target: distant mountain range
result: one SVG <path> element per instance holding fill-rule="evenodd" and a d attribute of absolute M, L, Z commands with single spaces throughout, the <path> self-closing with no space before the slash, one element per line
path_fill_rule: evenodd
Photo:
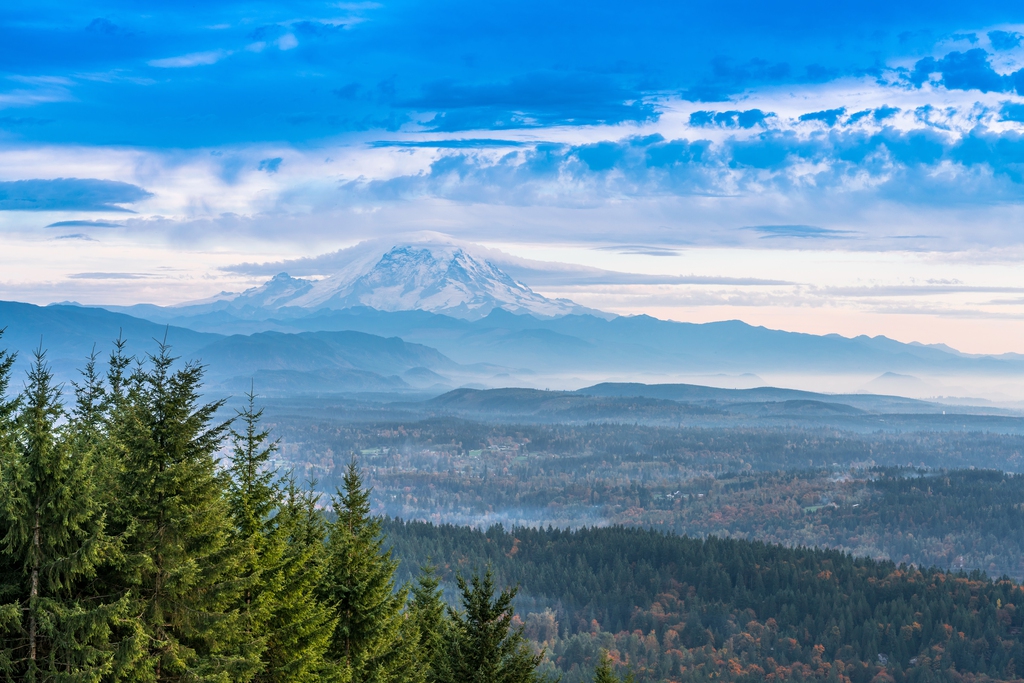
<path fill-rule="evenodd" d="M 351 330 L 389 337 L 433 347 L 461 364 L 489 363 L 519 374 L 614 376 L 618 373 L 671 374 L 755 373 L 832 374 L 859 374 L 866 380 L 884 373 L 1011 375 L 1024 373 L 1024 359 L 1016 357 L 969 356 L 929 345 L 905 344 L 884 337 L 817 335 L 772 330 L 736 321 L 697 324 L 666 321 L 646 316 L 603 318 L 588 314 L 546 318 L 513 314 L 498 308 L 483 318 L 468 320 L 418 310 L 389 312 L 362 307 L 341 310 L 279 311 L 277 316 L 243 319 L 225 310 L 191 315 L 176 309 L 162 309 L 150 319 L 201 331 L 238 334 L 272 331 L 289 333 Z M 150 312 L 139 309 L 136 313 L 150 318 Z"/>
<path fill-rule="evenodd" d="M 131 352 L 141 357 L 157 351 L 160 342 L 166 341 L 178 355 L 187 356 L 218 339 L 223 335 L 172 326 L 102 309 L 77 306 L 57 305 L 42 307 L 25 303 L 0 301 L 0 329 L 5 330 L 0 340 L 0 347 L 19 353 L 18 367 L 23 370 L 30 361 L 35 350 L 40 349 L 46 351 L 46 359 L 59 379 L 66 381 L 77 378 L 77 372 L 91 353 L 96 352 L 101 361 L 106 361 L 115 339 L 121 337 L 129 342 Z M 20 385 L 17 377 L 14 386 Z"/>
<path fill-rule="evenodd" d="M 577 387 L 613 378 L 649 381 L 721 375 L 749 380 L 752 376 L 856 377 L 846 385 L 864 387 L 873 393 L 901 393 L 888 388 L 910 387 L 922 391 L 941 386 L 934 378 L 967 377 L 1006 382 L 1024 378 L 1024 356 L 970 356 L 941 345 L 904 344 L 884 337 L 814 335 L 773 330 L 736 321 L 695 324 L 660 320 L 647 316 L 615 316 L 590 311 L 566 300 L 546 298 L 508 276 L 494 264 L 455 244 L 390 246 L 384 252 L 361 256 L 317 279 L 294 278 L 282 273 L 245 292 L 169 308 L 144 304 L 106 309 L 73 305 L 38 306 L 0 301 L 0 326 L 8 329 L 2 343 L 20 352 L 22 364 L 41 343 L 59 376 L 69 380 L 94 347 L 104 356 L 121 333 L 140 357 L 153 352 L 164 336 L 177 355 L 209 364 L 211 389 L 238 393 L 256 380 L 260 392 L 277 394 L 442 392 L 459 387 Z M 678 400 L 644 393 L 646 398 Z"/>
<path fill-rule="evenodd" d="M 26 371 L 36 349 L 44 349 L 47 362 L 61 382 L 75 381 L 87 358 L 95 351 L 101 363 L 108 357 L 115 339 L 125 339 L 128 353 L 141 360 L 157 352 L 161 343 L 169 345 L 174 356 L 206 364 L 209 389 L 241 394 L 253 381 L 263 394 L 382 392 L 398 393 L 427 389 L 438 393 L 489 371 L 487 367 L 463 367 L 431 348 L 397 339 L 352 331 L 287 334 L 268 332 L 245 335 L 224 335 L 159 324 L 102 309 L 71 306 L 38 306 L 15 302 L 0 302 L 0 325 L 4 330 L 0 347 L 18 352 L 18 373 Z"/>

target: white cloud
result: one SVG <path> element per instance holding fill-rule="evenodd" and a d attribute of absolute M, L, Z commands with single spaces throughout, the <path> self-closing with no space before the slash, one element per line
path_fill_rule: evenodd
<path fill-rule="evenodd" d="M 185 68 L 213 64 L 231 55 L 233 52 L 229 50 L 215 50 L 211 51 L 199 52 L 173 57 L 153 60 L 146 62 L 151 66 L 159 68 Z"/>
<path fill-rule="evenodd" d="M 43 76 L 29 76 L 14 75 L 7 78 L 26 87 L 20 87 L 0 93 L 0 109 L 15 107 L 29 107 L 45 103 L 69 101 L 73 99 L 71 88 L 73 81 L 65 77 Z"/>

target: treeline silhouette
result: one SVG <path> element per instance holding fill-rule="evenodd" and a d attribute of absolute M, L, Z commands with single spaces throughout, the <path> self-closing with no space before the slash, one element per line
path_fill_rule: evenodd
<path fill-rule="evenodd" d="M 10 396 L 12 355 L 0 351 L 0 678 L 33 682 L 305 681 L 446 683 L 535 681 L 542 655 L 533 651 L 512 623 L 514 589 L 498 591 L 489 572 L 459 581 L 459 608 L 445 606 L 431 572 L 421 573 L 414 587 L 395 585 L 396 562 L 382 545 L 381 520 L 370 514 L 369 494 L 351 462 L 325 516 L 319 495 L 267 467 L 276 447 L 260 422 L 253 395 L 234 421 L 215 421 L 221 403 L 200 400 L 201 366 L 177 366 L 166 347 L 142 364 L 124 355 L 124 342 L 118 342 L 102 375 L 93 356 L 66 407 L 39 350 L 23 392 Z"/>

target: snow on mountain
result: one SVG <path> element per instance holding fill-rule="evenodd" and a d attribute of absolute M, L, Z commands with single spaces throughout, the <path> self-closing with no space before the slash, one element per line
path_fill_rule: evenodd
<path fill-rule="evenodd" d="M 526 313 L 541 317 L 554 317 L 591 311 L 565 299 L 549 299 L 518 282 L 487 260 L 475 256 L 461 246 L 450 244 L 412 244 L 393 247 L 377 260 L 369 259 L 350 264 L 341 271 L 319 280 L 299 279 L 281 273 L 262 285 L 243 292 L 230 303 L 232 308 L 253 307 L 275 309 L 290 307 L 313 309 L 341 309 L 364 306 L 383 311 L 422 310 L 468 319 L 482 318 L 497 308 L 514 313 Z"/>
<path fill-rule="evenodd" d="M 292 301 L 308 293 L 313 287 L 315 283 L 309 280 L 293 278 L 286 273 L 280 273 L 259 287 L 252 288 L 233 298 L 231 302 L 233 308 L 247 307 L 276 309 L 284 306 L 293 305 Z"/>

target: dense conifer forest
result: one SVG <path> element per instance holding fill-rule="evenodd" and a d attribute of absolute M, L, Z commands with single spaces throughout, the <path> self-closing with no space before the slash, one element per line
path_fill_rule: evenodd
<path fill-rule="evenodd" d="M 546 648 L 567 682 L 585 681 L 605 650 L 619 663 L 628 663 L 639 681 L 794 680 L 906 681 L 1016 679 L 1018 663 L 1024 655 L 1022 589 L 1011 580 L 991 580 L 981 573 L 953 573 L 871 560 L 839 552 L 716 538 L 694 539 L 629 528 L 567 530 L 493 527 L 485 531 L 419 522 L 390 521 L 383 529 L 407 568 L 427 558 L 445 558 L 442 579 L 469 567 L 487 564 L 499 580 L 520 586 L 527 636 Z"/>
<path fill-rule="evenodd" d="M 536 680 L 540 659 L 512 622 L 514 589 L 498 590 L 490 574 L 465 573 L 454 608 L 442 603 L 436 581 L 426 572 L 411 590 L 395 583 L 396 562 L 384 545 L 381 520 L 370 514 L 369 495 L 352 463 L 331 501 L 266 466 L 277 447 L 263 427 L 253 397 L 232 421 L 215 420 L 221 403 L 204 403 L 199 394 L 203 368 L 193 365 L 178 366 L 166 347 L 142 364 L 126 356 L 118 343 L 103 374 L 91 358 L 67 406 L 39 351 L 22 392 L 11 395 L 13 356 L 0 353 L 0 678 L 11 681 L 218 681 L 515 682 Z M 228 446 L 228 459 L 217 457 Z"/>
<path fill-rule="evenodd" d="M 486 531 L 387 518 L 375 512 L 367 480 L 350 453 L 336 453 L 331 489 L 278 467 L 282 455 L 253 393 L 233 412 L 202 397 L 202 366 L 177 363 L 166 347 L 149 359 L 130 358 L 119 341 L 105 364 L 92 357 L 72 387 L 56 386 L 40 350 L 20 392 L 12 375 L 13 356 L 0 353 L 0 678 L 12 681 L 305 681 L 445 683 L 561 680 L 565 682 L 822 680 L 854 683 L 1015 680 L 1024 661 L 1024 593 L 1012 580 L 859 558 L 840 551 L 785 546 L 741 539 L 697 539 L 623 526 L 569 530 L 493 527 Z M 921 529 L 956 518 L 965 537 L 1001 518 L 1010 536 L 1017 522 L 1019 478 L 986 473 L 932 476 L 886 471 L 871 476 L 873 515 L 882 519 L 907 506 L 903 519 Z M 619 493 L 663 501 L 650 509 L 677 512 L 718 495 L 754 494 L 769 480 L 694 479 L 709 493 L 657 498 L 633 483 Z M 815 504 L 802 514 L 833 513 L 835 527 L 859 528 L 853 502 L 846 507 Z M 498 440 L 490 446 L 498 453 L 520 453 L 521 444 Z M 981 516 L 969 512 L 981 501 L 989 505 Z"/>

